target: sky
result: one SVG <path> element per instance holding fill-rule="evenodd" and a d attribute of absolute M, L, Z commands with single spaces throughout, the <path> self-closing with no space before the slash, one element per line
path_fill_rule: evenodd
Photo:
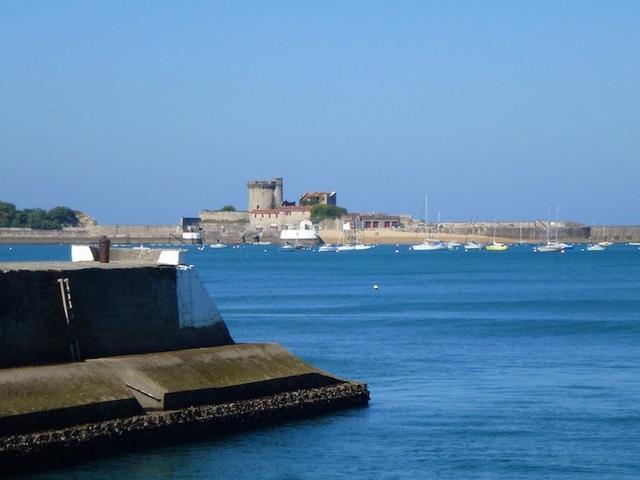
<path fill-rule="evenodd" d="M 307 190 L 337 190 L 338 203 L 351 211 L 422 214 L 425 194 L 429 194 L 429 217 L 440 211 L 443 220 L 521 220 L 554 216 L 588 223 L 640 224 L 640 1 L 561 1 L 330 1 L 63 1 L 1 0 L 0 9 L 0 198 L 21 208 L 65 205 L 87 212 L 103 224 L 175 224 L 181 216 L 196 216 L 201 208 L 217 209 L 229 203 L 246 210 L 247 180 L 284 177 L 285 199 L 295 200 Z"/>

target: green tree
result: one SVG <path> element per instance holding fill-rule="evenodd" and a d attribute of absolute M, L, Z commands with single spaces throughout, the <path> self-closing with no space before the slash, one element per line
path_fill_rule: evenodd
<path fill-rule="evenodd" d="M 16 211 L 16 208 L 14 204 L 0 201 L 0 227 L 9 227 L 11 224 Z"/>
<path fill-rule="evenodd" d="M 60 206 L 52 209 L 47 212 L 48 219 L 54 223 L 63 226 L 78 226 L 79 220 L 74 210 L 64 206 Z"/>
<path fill-rule="evenodd" d="M 315 205 L 311 207 L 311 221 L 316 224 L 326 219 L 333 219 L 338 218 L 348 213 L 346 209 L 338 206 L 320 204 L 322 205 Z"/>
<path fill-rule="evenodd" d="M 222 207 L 221 211 L 233 212 L 237 210 L 236 209 L 233 205 L 226 205 Z"/>
<path fill-rule="evenodd" d="M 5 202 L 0 202 L 0 227 L 28 228 L 37 229 L 45 229 L 49 230 L 56 229 L 60 229 L 65 226 L 78 226 L 79 220 L 74 210 L 67 207 L 56 207 L 48 211 L 40 208 L 18 210 L 13 204 Z"/>

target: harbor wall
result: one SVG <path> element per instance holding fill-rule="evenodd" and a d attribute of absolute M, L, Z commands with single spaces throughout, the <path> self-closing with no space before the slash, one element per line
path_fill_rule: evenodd
<path fill-rule="evenodd" d="M 137 244 L 146 243 L 179 244 L 184 243 L 181 230 L 178 226 L 114 225 L 100 225 L 84 227 L 71 227 L 60 230 L 37 230 L 13 228 L 0 228 L 0 243 L 48 243 L 87 244 L 94 243 L 103 235 L 111 238 L 113 244 Z M 203 218 L 201 225 L 204 243 L 238 243 L 253 242 L 257 236 L 266 241 L 279 242 L 279 232 L 271 232 L 268 228 L 259 233 L 248 221 L 247 212 L 212 212 L 211 217 Z M 608 240 L 618 242 L 640 241 L 640 226 L 607 226 L 603 234 L 603 227 L 591 227 L 564 221 L 562 226 L 558 228 L 558 236 L 562 241 L 583 242 L 591 238 L 596 241 Z M 521 232 L 524 243 L 537 243 L 545 240 L 547 225 L 543 220 L 533 222 L 499 222 L 496 226 L 496 236 L 508 243 L 519 242 Z M 480 242 L 493 237 L 493 223 L 485 222 L 477 222 L 474 227 L 474 235 L 469 234 L 469 224 L 462 222 L 444 222 L 438 225 L 431 223 L 429 227 L 430 235 L 447 240 L 462 240 L 476 236 Z M 424 222 L 414 222 L 402 228 L 365 229 L 367 240 L 373 243 L 415 243 L 415 237 L 424 237 Z M 319 226 L 319 232 L 324 241 L 337 240 L 341 232 L 341 221 L 324 221 Z M 555 238 L 555 227 L 552 227 L 551 237 Z"/>
<path fill-rule="evenodd" d="M 601 227 L 591 227 L 591 237 L 593 241 L 598 242 L 604 241 L 621 242 L 640 242 L 640 226 L 606 226 L 605 228 Z"/>
<path fill-rule="evenodd" d="M 277 344 L 235 344 L 216 308 L 193 268 L 181 265 L 169 266 L 130 260 L 104 264 L 96 261 L 0 263 L 0 472 L 40 469 L 121 451 L 218 435 L 259 425 L 356 406 L 365 406 L 370 399 L 366 384 L 344 380 L 309 365 Z"/>
<path fill-rule="evenodd" d="M 38 230 L 23 228 L 0 228 L 0 243 L 94 243 L 99 237 L 106 236 L 111 239 L 113 243 L 137 244 L 144 243 L 182 243 L 182 230 L 177 226 L 124 225 L 96 225 L 84 227 L 66 227 L 60 230 Z"/>
<path fill-rule="evenodd" d="M 31 365 L 71 361 L 71 338 L 76 336 L 82 358 L 90 358 L 228 344 L 233 343 L 226 326 L 208 297 L 199 283 L 190 278 L 196 271 L 186 273 L 178 268 L 153 266 L 129 268 L 109 264 L 110 268 L 85 268 L 61 269 L 46 266 L 42 269 L 20 270 L 5 266 L 0 276 L 0 368 L 22 365 Z M 68 278 L 73 308 L 72 332 L 68 329 L 59 282 L 59 278 Z M 191 301 L 194 295 L 204 300 L 194 313 Z"/>

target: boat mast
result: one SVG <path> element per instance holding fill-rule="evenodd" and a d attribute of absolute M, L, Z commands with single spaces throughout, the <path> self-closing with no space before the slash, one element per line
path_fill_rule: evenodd
<path fill-rule="evenodd" d="M 429 236 L 428 217 L 428 195 L 425 195 L 425 231 L 426 235 L 425 239 L 425 243 L 428 242 Z"/>

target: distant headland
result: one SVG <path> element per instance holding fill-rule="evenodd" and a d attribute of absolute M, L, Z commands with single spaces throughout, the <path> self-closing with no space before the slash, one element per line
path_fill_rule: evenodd
<path fill-rule="evenodd" d="M 640 226 L 626 225 L 605 225 L 591 226 L 569 220 L 531 219 L 511 221 L 486 221 L 450 222 L 435 220 L 429 214 L 428 221 L 414 218 L 408 214 L 392 214 L 376 212 L 352 212 L 338 204 L 336 191 L 306 191 L 294 200 L 285 199 L 284 178 L 277 177 L 269 180 L 251 180 L 247 182 L 248 203 L 245 211 L 228 204 L 218 209 L 202 208 L 197 216 L 183 216 L 173 225 L 101 225 L 86 213 L 66 207 L 57 207 L 47 211 L 39 208 L 19 210 L 12 203 L 0 202 L 0 243 L 91 243 L 104 234 L 117 243 L 129 244 L 152 243 L 191 243 L 195 239 L 208 243 L 249 243 L 257 241 L 277 243 L 287 235 L 282 232 L 301 230 L 313 226 L 321 242 L 337 243 L 347 230 L 359 232 L 364 242 L 375 244 L 411 244 L 421 241 L 428 226 L 430 238 L 446 241 L 475 241 L 484 242 L 494 239 L 508 243 L 542 243 L 550 233 L 564 241 L 577 242 L 595 241 L 628 242 L 640 242 Z"/>

